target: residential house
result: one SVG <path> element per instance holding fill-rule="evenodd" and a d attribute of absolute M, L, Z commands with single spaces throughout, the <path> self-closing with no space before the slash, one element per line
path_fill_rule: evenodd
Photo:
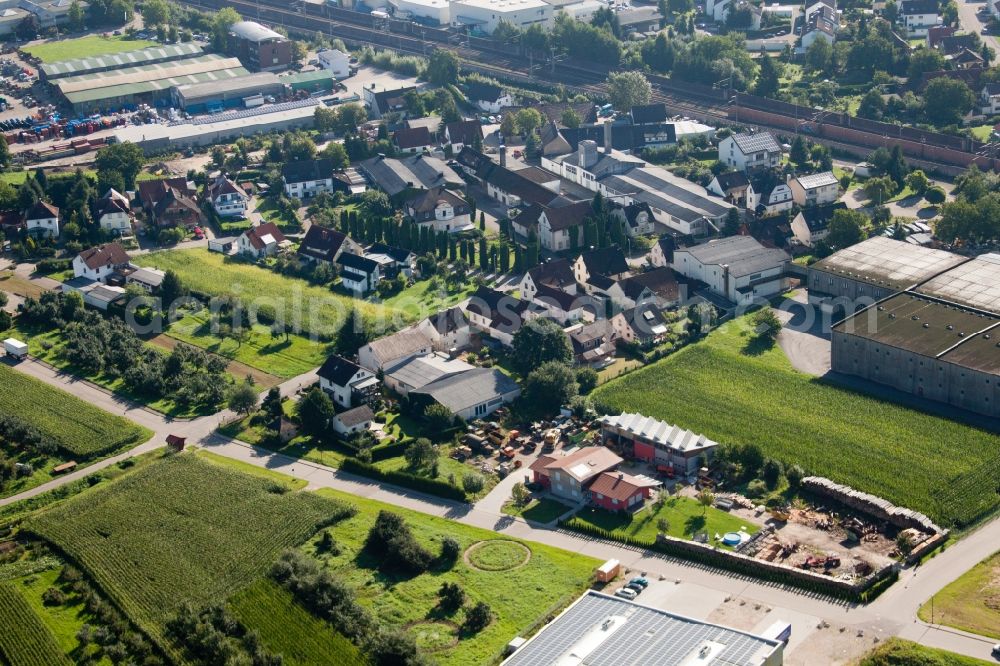
<path fill-rule="evenodd" d="M 677 304 L 682 298 L 681 286 L 672 270 L 666 267 L 657 268 L 616 281 L 612 286 L 605 290 L 605 294 L 618 309 L 628 310 L 645 303 L 653 303 L 662 308 L 669 307 Z"/>
<path fill-rule="evenodd" d="M 423 152 L 437 145 L 429 129 L 425 126 L 398 129 L 393 133 L 392 142 L 398 153 L 405 154 L 409 154 Z"/>
<path fill-rule="evenodd" d="M 535 297 L 540 286 L 545 285 L 575 295 L 577 291 L 577 283 L 573 269 L 569 261 L 563 258 L 551 259 L 528 270 L 522 278 L 519 287 L 522 298 L 530 301 Z"/>
<path fill-rule="evenodd" d="M 374 373 L 414 356 L 429 354 L 433 351 L 433 342 L 422 332 L 414 327 L 410 327 L 370 342 L 358 349 L 358 362 L 360 366 Z"/>
<path fill-rule="evenodd" d="M 616 349 L 614 338 L 614 329 L 608 319 L 599 319 L 589 323 L 579 323 L 565 329 L 572 345 L 576 362 L 581 365 L 595 365 L 602 364 L 614 357 Z"/>
<path fill-rule="evenodd" d="M 537 225 L 537 236 L 541 247 L 553 252 L 557 252 L 582 247 L 584 242 L 584 221 L 592 212 L 591 202 L 584 201 L 552 207 L 541 205 Z"/>
<path fill-rule="evenodd" d="M 454 233 L 474 228 L 471 216 L 471 208 L 465 200 L 443 187 L 435 187 L 428 190 L 417 193 L 404 202 L 403 208 L 407 216 L 414 220 L 418 225 L 431 227 L 435 232 L 442 231 Z"/>
<path fill-rule="evenodd" d="M 358 403 L 365 403 L 374 395 L 378 393 L 379 382 L 373 373 L 351 361 L 338 355 L 330 355 L 318 370 L 319 386 L 328 393 L 336 406 L 343 408 L 349 408 Z"/>
<path fill-rule="evenodd" d="M 827 9 L 836 11 L 837 7 L 836 0 L 807 0 L 805 4 L 805 10 L 803 14 L 803 20 L 808 22 L 815 13 L 819 12 L 823 12 Z"/>
<path fill-rule="evenodd" d="M 655 267 L 667 267 L 673 262 L 673 253 L 675 246 L 675 239 L 671 236 L 667 235 L 658 239 L 651 249 L 649 255 L 649 263 Z"/>
<path fill-rule="evenodd" d="M 782 149 L 773 135 L 767 132 L 743 133 L 733 134 L 721 141 L 718 149 L 719 161 L 738 170 L 746 172 L 761 167 L 772 168 L 780 166 L 782 154 Z"/>
<path fill-rule="evenodd" d="M 154 224 L 159 227 L 185 226 L 190 227 L 203 223 L 204 217 L 197 203 L 197 188 L 184 177 L 175 177 L 166 179 L 137 182 L 137 189 L 140 202 Z"/>
<path fill-rule="evenodd" d="M 445 352 L 464 349 L 470 347 L 472 334 L 469 320 L 464 310 L 457 306 L 437 312 L 418 324 L 418 328 L 431 340 L 435 350 Z"/>
<path fill-rule="evenodd" d="M 613 280 L 618 280 L 629 275 L 630 270 L 624 254 L 619 247 L 608 247 L 607 248 L 591 249 L 582 253 L 573 263 L 573 274 L 577 283 L 585 285 L 592 276 L 604 276 Z"/>
<path fill-rule="evenodd" d="M 626 343 L 640 345 L 648 345 L 659 341 L 668 333 L 668 329 L 662 308 L 651 302 L 646 302 L 627 310 L 623 310 L 615 314 L 611 319 L 615 339 Z"/>
<path fill-rule="evenodd" d="M 363 194 L 368 188 L 367 182 L 365 178 L 358 169 L 349 166 L 348 168 L 334 171 L 332 181 L 334 192 L 341 192 L 347 195 Z"/>
<path fill-rule="evenodd" d="M 629 114 L 632 124 L 637 125 L 641 125 L 662 123 L 668 121 L 668 115 L 666 105 L 662 103 L 651 103 L 653 104 L 638 105 L 631 107 Z"/>
<path fill-rule="evenodd" d="M 832 45 L 836 39 L 836 35 L 839 29 L 839 20 L 836 11 L 824 5 L 817 11 L 811 14 L 808 20 L 803 23 L 801 40 L 802 48 L 806 50 L 818 39 L 822 39 Z"/>
<path fill-rule="evenodd" d="M 423 405 L 438 404 L 443 406 L 456 416 L 468 421 L 488 416 L 502 406 L 511 403 L 520 396 L 520 388 L 516 381 L 496 368 L 477 368 L 442 378 L 410 392 L 409 396 L 412 403 L 417 406 Z"/>
<path fill-rule="evenodd" d="M 790 184 L 782 179 L 779 173 L 775 170 L 761 170 L 752 175 L 747 208 L 760 217 L 770 217 L 792 209 L 794 203 Z"/>
<path fill-rule="evenodd" d="M 282 245 L 288 242 L 280 230 L 274 223 L 267 222 L 249 229 L 239 236 L 237 240 L 237 253 L 258 259 L 276 254 Z"/>
<path fill-rule="evenodd" d="M 835 211 L 847 209 L 846 203 L 841 202 L 820 206 L 813 206 L 802 209 L 791 222 L 791 229 L 795 239 L 800 243 L 808 247 L 812 247 L 818 242 L 826 238 L 829 232 L 829 225 Z"/>
<path fill-rule="evenodd" d="M 711 291 L 739 305 L 752 304 L 756 299 L 765 298 L 784 292 L 788 286 L 788 279 L 784 272 L 791 257 L 783 250 L 766 247 L 751 237 L 737 235 L 690 247 L 675 249 L 672 268 L 683 276 L 706 283 Z"/>
<path fill-rule="evenodd" d="M 481 285 L 471 297 L 464 308 L 471 327 L 486 334 L 506 346 L 511 346 L 514 335 L 522 325 L 529 303 L 510 294 L 498 291 Z"/>
<path fill-rule="evenodd" d="M 365 257 L 378 263 L 380 267 L 380 274 L 384 277 L 394 279 L 400 272 L 407 278 L 413 278 L 417 271 L 417 257 L 415 253 L 407 249 L 387 245 L 379 242 L 372 245 L 363 253 Z"/>
<path fill-rule="evenodd" d="M 488 196 L 502 203 L 509 208 L 518 208 L 534 203 L 549 206 L 559 195 L 559 178 L 540 169 L 530 167 L 515 171 L 509 169 L 504 166 L 491 164 L 484 173 L 482 180 L 487 192 Z"/>
<path fill-rule="evenodd" d="M 24 222 L 29 234 L 51 238 L 58 238 L 60 232 L 59 223 L 59 208 L 47 202 L 39 200 L 24 212 Z"/>
<path fill-rule="evenodd" d="M 73 263 L 74 276 L 78 278 L 85 278 L 99 282 L 105 282 L 111 274 L 121 269 L 127 268 L 130 264 L 129 256 L 121 245 L 117 243 L 110 243 L 87 249 L 81 252 L 74 258 Z"/>
<path fill-rule="evenodd" d="M 376 84 L 372 84 L 363 88 L 363 104 L 368 110 L 369 117 L 377 120 L 389 113 L 399 113 L 405 116 L 406 108 L 406 102 L 405 98 L 408 93 L 417 91 L 415 86 L 409 86 L 393 89 L 385 89 L 377 91 Z"/>
<path fill-rule="evenodd" d="M 324 158 L 322 159 L 293 161 L 284 163 L 281 170 L 285 193 L 288 197 L 303 200 L 308 200 L 321 192 L 334 193 L 333 181 L 334 163 L 332 159 Z"/>
<path fill-rule="evenodd" d="M 601 473 L 613 471 L 623 462 L 622 458 L 604 446 L 587 446 L 565 455 L 542 455 L 528 467 L 533 474 L 533 481 L 548 489 L 555 497 L 575 503 L 581 503 L 588 499 L 587 488 Z"/>
<path fill-rule="evenodd" d="M 492 114 L 497 114 L 504 108 L 513 106 L 513 97 L 498 85 L 475 81 L 467 83 L 465 93 L 467 100 L 478 107 L 481 111 Z"/>
<path fill-rule="evenodd" d="M 350 77 L 350 54 L 344 52 L 336 49 L 326 49 L 317 52 L 316 57 L 324 68 L 330 71 L 331 75 L 337 79 L 342 79 Z"/>
<path fill-rule="evenodd" d="M 607 511 L 635 511 L 642 507 L 646 499 L 651 498 L 653 489 L 659 487 L 663 483 L 647 476 L 637 476 L 619 472 L 603 472 L 592 481 L 588 489 L 589 497 L 591 503 Z"/>
<path fill-rule="evenodd" d="M 622 205 L 616 202 L 611 202 L 610 209 L 610 215 L 623 223 L 627 235 L 631 238 L 653 234 L 655 230 L 655 223 L 653 214 L 650 204 L 643 202 L 634 202 L 626 205 Z"/>
<path fill-rule="evenodd" d="M 345 234 L 335 229 L 324 227 L 314 223 L 309 228 L 299 246 L 297 252 L 298 256 L 305 260 L 335 264 L 342 253 L 361 255 L 363 251 L 361 246 Z"/>
<path fill-rule="evenodd" d="M 572 147 L 563 134 L 557 125 L 555 121 L 550 120 L 540 131 L 539 135 L 541 148 L 541 153 L 543 157 L 549 158 L 560 155 L 564 155 L 572 151 Z"/>
<path fill-rule="evenodd" d="M 358 296 L 362 296 L 375 289 L 381 277 L 378 263 L 366 257 L 348 253 L 341 253 L 336 261 L 338 265 L 341 279 L 341 286 Z"/>
<path fill-rule="evenodd" d="M 945 34 L 938 33 L 935 43 L 929 48 L 934 48 L 943 54 L 947 59 L 951 59 L 965 51 L 970 50 L 975 51 L 979 49 L 981 45 L 981 41 L 977 33 L 954 34 L 954 28 L 942 26 L 928 29 L 928 41 L 931 41 L 931 33 L 935 31 L 948 30 L 952 32 Z"/>
<path fill-rule="evenodd" d="M 531 301 L 535 311 L 540 310 L 542 315 L 552 319 L 563 325 L 582 320 L 593 321 L 599 310 L 599 306 L 590 295 L 570 293 L 543 283 L 539 285 Z"/>
<path fill-rule="evenodd" d="M 820 206 L 836 202 L 840 195 L 840 186 L 838 180 L 831 170 L 820 173 L 789 177 L 788 184 L 791 190 L 793 201 L 800 206 L 806 207 L 811 206 Z"/>
<path fill-rule="evenodd" d="M 453 153 L 458 153 L 467 145 L 474 148 L 482 143 L 483 138 L 482 125 L 476 120 L 461 120 L 446 124 L 443 133 L 443 139 L 445 144 L 451 146 Z"/>
<path fill-rule="evenodd" d="M 220 175 L 207 185 L 207 196 L 216 213 L 221 217 L 232 217 L 244 215 L 250 198 L 245 191 L 225 175 Z"/>
<path fill-rule="evenodd" d="M 361 405 L 334 415 L 331 422 L 334 431 L 343 437 L 347 438 L 351 436 L 368 430 L 374 420 L 375 416 L 371 409 L 368 405 Z"/>
<path fill-rule="evenodd" d="M 395 393 L 405 398 L 409 396 L 411 392 L 422 388 L 441 379 L 470 371 L 475 367 L 461 360 L 449 358 L 445 353 L 432 353 L 408 358 L 398 363 L 387 367 L 384 372 L 384 384 Z"/>
<path fill-rule="evenodd" d="M 902 0 L 899 4 L 899 19 L 906 28 L 909 37 L 925 37 L 929 28 L 937 26 L 941 23 L 941 17 L 939 13 L 939 5 L 937 0 Z"/>
<path fill-rule="evenodd" d="M 24 227 L 24 220 L 21 211 L 0 211 L 0 230 L 6 239 L 12 239 L 17 238 Z"/>
<path fill-rule="evenodd" d="M 989 83 L 984 86 L 980 92 L 980 96 L 981 112 L 985 115 L 993 115 L 1000 114 L 1000 83 Z"/>
<path fill-rule="evenodd" d="M 707 187 L 708 191 L 721 197 L 729 203 L 742 208 L 752 208 L 749 204 L 753 190 L 745 173 L 741 171 L 732 171 L 716 175 Z"/>
<path fill-rule="evenodd" d="M 706 461 L 711 460 L 718 444 L 706 437 L 656 419 L 633 413 L 624 413 L 616 416 L 606 415 L 600 418 L 603 442 L 623 452 L 625 456 L 658 466 L 658 471 L 669 472 L 683 476 L 695 475 Z"/>
<path fill-rule="evenodd" d="M 131 236 L 134 218 L 128 198 L 114 189 L 110 189 L 103 197 L 97 200 L 94 209 L 93 217 L 102 230 L 117 236 Z"/>
<path fill-rule="evenodd" d="M 465 181 L 444 160 L 422 153 L 402 158 L 390 158 L 380 155 L 361 162 L 359 166 L 367 179 L 394 199 L 411 194 L 417 191 L 441 188 L 460 190 L 465 186 Z"/>

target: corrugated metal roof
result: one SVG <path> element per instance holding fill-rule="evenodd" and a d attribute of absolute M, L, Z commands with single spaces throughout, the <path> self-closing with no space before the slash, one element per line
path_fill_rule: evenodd
<path fill-rule="evenodd" d="M 717 446 L 716 442 L 696 433 L 662 421 L 636 413 L 624 413 L 617 416 L 605 416 L 600 419 L 601 423 L 640 437 L 653 443 L 682 451 L 702 450 Z"/>
<path fill-rule="evenodd" d="M 281 89 L 281 83 L 275 74 L 268 72 L 260 72 L 220 82 L 216 81 L 178 86 L 177 94 L 186 105 L 205 98 L 217 98 L 223 95 L 242 92 L 273 92 Z"/>
<path fill-rule="evenodd" d="M 203 53 L 202 48 L 193 42 L 180 44 L 159 46 L 139 50 L 75 59 L 65 60 L 41 65 L 40 68 L 45 75 L 51 78 L 59 76 L 78 75 L 100 69 L 136 66 L 148 62 L 156 60 L 167 60 L 173 58 L 180 58 Z"/>
<path fill-rule="evenodd" d="M 129 84 L 198 74 L 213 71 L 237 68 L 242 66 L 238 58 L 228 58 L 214 54 L 210 54 L 179 61 L 147 65 L 91 74 L 58 80 L 56 84 L 64 96 L 70 93 Z"/>
<path fill-rule="evenodd" d="M 136 95 L 158 90 L 164 90 L 176 85 L 193 84 L 214 81 L 221 81 L 246 76 L 249 72 L 243 67 L 234 68 L 144 82 L 105 87 L 67 94 L 66 98 L 70 103 L 75 104 L 106 99 L 110 100 L 132 95 Z"/>

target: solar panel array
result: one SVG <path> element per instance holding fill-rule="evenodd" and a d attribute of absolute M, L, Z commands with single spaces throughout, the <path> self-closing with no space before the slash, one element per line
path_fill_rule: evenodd
<path fill-rule="evenodd" d="M 724 645 L 713 657 L 697 662 L 707 666 L 759 666 L 765 657 L 779 646 L 775 642 L 720 626 L 702 623 L 598 593 L 588 592 L 585 596 L 518 650 L 505 662 L 505 666 L 547 666 L 557 663 L 572 650 L 579 663 L 588 666 L 674 666 L 686 661 L 708 641 Z M 614 618 L 608 630 L 601 628 L 609 618 Z"/>
<path fill-rule="evenodd" d="M 310 98 L 308 99 L 298 100 L 261 106 L 249 109 L 243 109 L 233 112 L 201 117 L 190 121 L 190 125 L 200 125 L 248 118 L 271 113 L 278 113 L 309 106 L 316 106 L 320 103 L 314 99 Z"/>

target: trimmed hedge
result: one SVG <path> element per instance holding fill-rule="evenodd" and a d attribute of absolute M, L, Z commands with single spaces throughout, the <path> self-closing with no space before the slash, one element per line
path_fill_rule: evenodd
<path fill-rule="evenodd" d="M 377 462 L 404 455 L 405 451 L 414 440 L 410 439 L 405 439 L 395 443 L 377 446 L 371 448 L 372 462 Z"/>
<path fill-rule="evenodd" d="M 846 583 L 821 578 L 809 579 L 797 577 L 793 572 L 785 573 L 754 565 L 756 561 L 732 556 L 724 551 L 687 547 L 680 543 L 637 538 L 629 535 L 620 535 L 579 520 L 574 517 L 558 523 L 560 527 L 606 540 L 655 551 L 681 559 L 699 563 L 772 582 L 786 584 L 810 591 L 848 600 L 866 602 L 875 598 L 899 578 L 895 569 L 885 578 L 871 584 L 866 588 L 849 588 Z"/>
<path fill-rule="evenodd" d="M 384 471 L 373 465 L 364 463 L 352 458 L 346 458 L 338 468 L 343 471 L 378 480 L 449 499 L 464 502 L 468 501 L 465 491 L 442 481 L 421 477 L 401 471 Z"/>

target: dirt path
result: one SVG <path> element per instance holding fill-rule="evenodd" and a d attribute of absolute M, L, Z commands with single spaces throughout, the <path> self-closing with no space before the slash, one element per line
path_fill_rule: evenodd
<path fill-rule="evenodd" d="M 281 383 L 282 379 L 278 377 L 237 361 L 227 359 L 227 371 L 239 380 L 248 376 L 252 377 L 256 386 L 262 389 L 268 389 Z M 179 341 L 165 334 L 161 334 L 146 341 L 168 351 L 175 349 Z"/>

